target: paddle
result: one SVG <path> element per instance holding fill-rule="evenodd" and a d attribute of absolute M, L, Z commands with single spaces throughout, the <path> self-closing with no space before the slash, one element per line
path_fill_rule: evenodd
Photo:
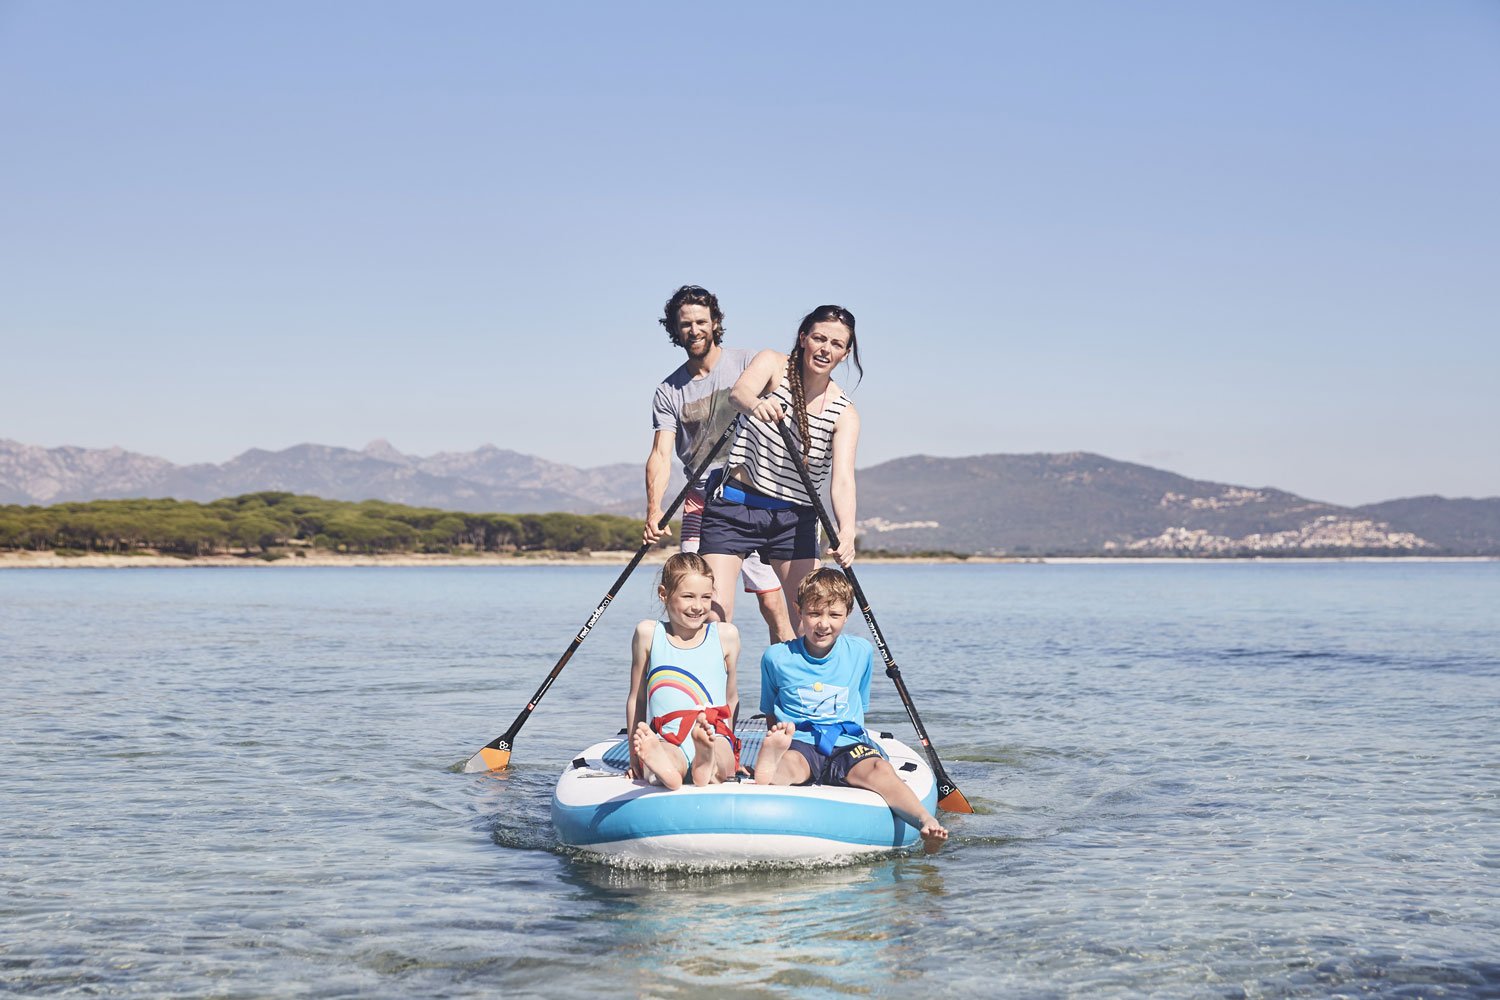
<path fill-rule="evenodd" d="M 885 663 L 887 676 L 893 680 L 905 709 L 925 751 L 936 779 L 939 796 L 938 807 L 950 812 L 970 813 L 974 811 L 964 795 L 946 773 L 918 715 L 897 665 L 886 643 L 855 574 L 850 568 L 843 568 L 850 582 L 866 622 Z M 814 484 L 788 422 L 784 419 L 777 426 L 826 533 L 830 546 L 837 549 L 840 543 L 836 531 Z"/>
<path fill-rule="evenodd" d="M 537 690 L 506 732 L 482 748 L 466 761 L 462 771 L 470 773 L 504 769 L 508 764 L 517 734 L 574 653 L 598 622 L 623 585 L 654 543 L 644 542 L 590 616 Z M 710 450 L 708 454 L 690 474 L 686 485 L 664 512 L 657 527 L 664 531 L 673 515 L 732 435 L 738 425 L 738 420 L 731 422 Z"/>

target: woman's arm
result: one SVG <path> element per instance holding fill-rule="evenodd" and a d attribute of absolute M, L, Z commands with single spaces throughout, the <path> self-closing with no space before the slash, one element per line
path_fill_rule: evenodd
<path fill-rule="evenodd" d="M 840 545 L 833 552 L 834 558 L 843 568 L 851 565 L 855 555 L 856 515 L 857 504 L 854 468 L 860 425 L 858 413 L 852 402 L 839 416 L 834 428 L 832 443 L 832 460 L 830 494 Z"/>
<path fill-rule="evenodd" d="M 777 423 L 784 415 L 781 405 L 765 397 L 775 390 L 786 367 L 787 356 L 773 350 L 763 350 L 757 354 L 735 383 L 731 391 L 731 402 L 739 412 L 750 414 L 769 423 Z"/>
<path fill-rule="evenodd" d="M 630 686 L 627 702 L 627 719 L 626 740 L 631 749 L 627 777 L 636 778 L 643 776 L 641 764 L 635 753 L 631 738 L 639 721 L 645 721 L 646 707 L 645 670 L 649 657 L 655 625 L 654 621 L 647 620 L 639 623 L 632 637 L 632 657 Z"/>

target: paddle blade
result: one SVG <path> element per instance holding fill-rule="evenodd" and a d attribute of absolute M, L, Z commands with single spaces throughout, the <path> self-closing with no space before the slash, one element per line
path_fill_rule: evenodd
<path fill-rule="evenodd" d="M 955 813 L 967 813 L 971 814 L 975 811 L 958 787 L 951 787 L 938 801 L 938 807 L 945 811 Z"/>
<path fill-rule="evenodd" d="M 499 740 L 494 744 L 483 747 L 466 762 L 463 768 L 463 773 L 477 773 L 503 769 L 507 767 L 511 754 L 509 742 Z"/>

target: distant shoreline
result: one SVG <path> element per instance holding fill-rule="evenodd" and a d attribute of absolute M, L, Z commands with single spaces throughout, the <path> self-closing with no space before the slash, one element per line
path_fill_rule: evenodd
<path fill-rule="evenodd" d="M 116 555 L 97 553 L 64 556 L 52 552 L 0 551 L 0 569 L 252 568 L 363 567 L 431 567 L 624 566 L 636 554 L 632 551 L 606 551 L 578 554 L 554 552 L 531 555 L 455 555 L 413 553 L 369 555 L 318 553 L 267 560 L 253 556 L 215 555 L 189 558 L 155 555 Z M 1075 557 L 920 556 L 906 557 L 874 556 L 858 558 L 856 565 L 1002 565 L 1007 564 L 1108 565 L 1244 563 L 1294 564 L 1367 562 L 1376 563 L 1463 563 L 1500 561 L 1500 556 L 1398 556 L 1158 557 L 1079 556 Z M 674 550 L 660 549 L 648 553 L 642 562 L 659 565 Z"/>

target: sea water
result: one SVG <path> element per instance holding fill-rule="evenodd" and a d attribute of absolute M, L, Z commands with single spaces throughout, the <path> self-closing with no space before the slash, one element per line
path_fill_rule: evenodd
<path fill-rule="evenodd" d="M 618 574 L 618 567 L 19 570 L 0 572 L 0 991 L 48 996 L 547 996 L 1490 997 L 1500 995 L 1500 563 L 1267 563 L 866 566 L 858 574 L 941 760 L 977 812 L 943 815 L 953 839 L 938 856 L 896 856 L 831 868 L 703 872 L 625 870 L 573 858 L 558 850 L 547 814 L 554 779 L 576 751 L 623 724 L 631 626 L 655 614 L 649 570 L 639 570 L 521 730 L 509 770 L 493 776 L 459 774 L 458 764 L 509 726 Z M 764 631 L 744 597 L 741 695 L 754 708 Z M 892 683 L 876 675 L 871 724 L 916 742 Z"/>

